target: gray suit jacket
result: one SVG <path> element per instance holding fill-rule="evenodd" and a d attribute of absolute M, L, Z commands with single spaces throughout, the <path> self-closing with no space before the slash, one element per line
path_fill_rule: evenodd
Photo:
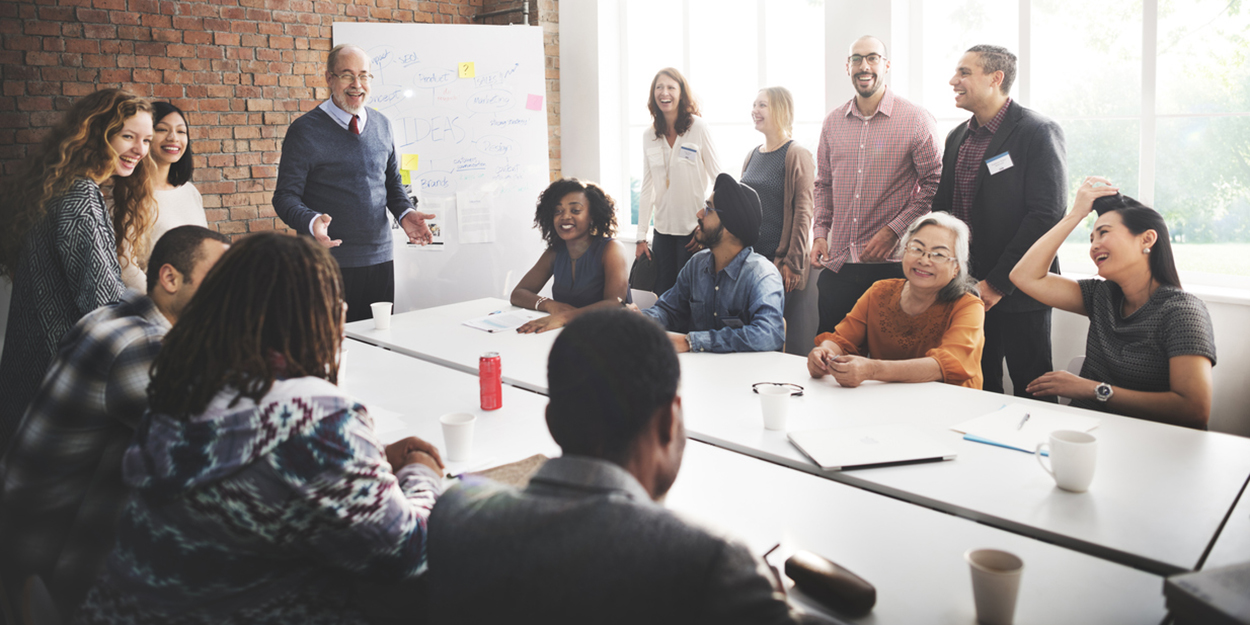
<path fill-rule="evenodd" d="M 1004 312 L 1020 312 L 1046 309 L 1044 305 L 1015 288 L 1008 276 L 1015 265 L 1032 244 L 1058 222 L 1065 213 L 1067 185 L 1064 134 L 1056 122 L 1020 105 L 1013 99 L 1001 124 L 992 138 L 978 169 L 971 209 L 971 275 L 978 280 L 986 280 L 1005 296 L 995 308 Z M 933 210 L 950 212 L 952 208 L 956 167 L 959 149 L 967 134 L 968 124 L 960 124 L 950 132 L 946 140 L 941 180 L 933 202 Z M 984 160 L 1009 152 L 1013 167 L 991 176 Z M 1058 274 L 1059 267 L 1056 259 L 1049 270 Z"/>
<path fill-rule="evenodd" d="M 430 599 L 434 623 L 485 623 L 530 622 L 549 624 L 616 623 L 793 623 L 798 618 L 759 570 L 756 560 L 743 548 L 686 523 L 653 501 L 633 476 L 615 464 L 586 457 L 560 457 L 547 462 L 523 492 L 488 481 L 466 482 L 446 492 L 435 505 L 429 524 L 428 551 Z"/>

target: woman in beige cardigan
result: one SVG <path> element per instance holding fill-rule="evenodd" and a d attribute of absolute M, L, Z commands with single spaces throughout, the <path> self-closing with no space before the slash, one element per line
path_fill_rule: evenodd
<path fill-rule="evenodd" d="M 780 271 L 787 295 L 785 315 L 788 321 L 799 309 L 789 305 L 793 291 L 805 289 L 810 268 L 808 254 L 813 214 L 813 195 L 815 167 L 811 152 L 792 140 L 793 100 L 789 91 L 782 87 L 768 87 L 760 91 L 752 107 L 752 116 L 755 128 L 765 136 L 765 143 L 751 151 L 744 162 L 741 181 L 756 190 L 760 197 L 763 213 L 759 239 L 753 247 L 757 253 L 773 260 Z"/>

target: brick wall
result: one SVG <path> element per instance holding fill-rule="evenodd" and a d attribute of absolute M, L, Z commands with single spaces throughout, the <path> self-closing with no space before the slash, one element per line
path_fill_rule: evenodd
<path fill-rule="evenodd" d="M 482 0 L 218 0 L 196 2 L 160 0 L 29 0 L 0 2 L 0 169 L 6 177 L 15 173 L 25 157 L 76 98 L 105 87 L 122 87 L 155 99 L 170 100 L 189 114 L 196 162 L 195 183 L 203 195 L 210 224 L 225 233 L 236 234 L 284 227 L 271 206 L 282 139 L 290 122 L 328 97 L 322 73 L 335 21 L 469 24 L 473 16 L 485 11 Z M 555 28 L 556 0 L 542 0 L 537 6 L 546 11 L 547 93 L 552 124 L 552 177 L 559 174 L 558 113 L 558 47 Z M 532 1 L 531 15 L 540 18 Z"/>

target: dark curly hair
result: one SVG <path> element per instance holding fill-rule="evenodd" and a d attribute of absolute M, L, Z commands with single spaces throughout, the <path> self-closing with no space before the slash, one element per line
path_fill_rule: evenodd
<path fill-rule="evenodd" d="M 534 223 L 535 227 L 539 228 L 549 249 L 563 247 L 564 241 L 557 234 L 554 224 L 556 207 L 564 197 L 571 193 L 583 192 L 588 200 L 589 215 L 591 220 L 590 233 L 592 237 L 614 237 L 617 229 L 617 223 L 614 200 L 598 185 L 592 182 L 583 182 L 575 178 L 565 178 L 553 182 L 539 195 Z"/>

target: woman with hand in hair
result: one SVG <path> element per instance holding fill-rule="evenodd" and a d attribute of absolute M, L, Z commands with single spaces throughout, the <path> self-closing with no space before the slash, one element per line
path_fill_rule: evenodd
<path fill-rule="evenodd" d="M 678 273 L 700 245 L 692 238 L 697 221 L 696 214 L 704 207 L 708 185 L 722 172 L 707 125 L 699 115 L 698 105 L 684 77 L 675 68 L 666 68 L 659 71 L 653 80 L 647 106 L 654 123 L 644 132 L 643 143 L 644 160 L 635 257 L 646 255 L 655 262 L 657 276 L 654 292 L 660 296 L 675 284 Z M 647 242 L 647 233 L 653 214 L 655 219 L 654 237 L 651 246 Z"/>
<path fill-rule="evenodd" d="M 121 89 L 104 89 L 77 100 L 28 161 L 25 172 L 8 181 L 0 195 L 0 273 L 13 279 L 13 289 L 0 372 L 0 450 L 6 445 L 36 391 L 63 335 L 84 315 L 101 306 L 118 301 L 124 291 L 119 260 L 124 245 L 135 247 L 153 212 L 150 185 L 153 164 L 147 157 L 153 133 L 152 106 L 147 100 Z M 101 185 L 111 180 L 112 216 L 106 207 Z"/>
<path fill-rule="evenodd" d="M 1089 176 L 1078 189 L 1071 212 L 1026 251 L 1009 276 L 1019 289 L 1046 305 L 1089 317 L 1086 353 L 1080 376 L 1062 370 L 1045 373 L 1025 388 L 1036 396 L 1059 396 L 1072 398 L 1072 405 L 1198 429 L 1207 429 L 1213 395 L 1212 372 L 1216 357 L 1211 318 L 1201 300 L 1182 290 L 1173 257 L 1167 227 L 1160 213 L 1121 193 L 1105 178 Z M 1101 277 L 1078 280 L 1048 272 L 1048 268 L 1064 240 L 1092 212 L 1099 214 L 1090 237 L 1090 254 Z"/>
<path fill-rule="evenodd" d="M 118 524 L 116 546 L 78 614 L 78 623 L 260 623 L 353 624 L 420 613 L 420 591 L 410 583 L 424 570 L 426 523 L 441 488 L 442 463 L 437 448 L 413 436 L 383 447 L 366 410 L 338 387 L 338 359 L 346 312 L 339 269 L 329 252 L 310 238 L 271 232 L 245 236 L 221 257 L 166 338 L 153 366 L 149 408 L 122 463 L 131 499 Z M 354 594 L 356 584 L 387 601 L 364 601 Z"/>

